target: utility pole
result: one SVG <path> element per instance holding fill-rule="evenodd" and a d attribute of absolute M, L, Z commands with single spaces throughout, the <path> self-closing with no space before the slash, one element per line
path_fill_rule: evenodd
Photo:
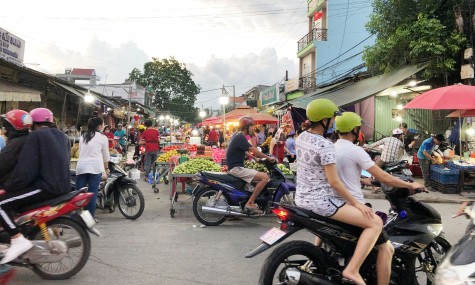
<path fill-rule="evenodd" d="M 229 94 L 225 88 L 226 87 L 232 87 L 233 89 L 233 110 L 234 110 L 236 106 L 234 105 L 236 104 L 235 101 L 236 96 L 235 95 L 235 85 L 231 85 L 227 86 L 223 85 L 222 90 L 222 95 L 226 94 L 225 93 L 229 95 Z"/>

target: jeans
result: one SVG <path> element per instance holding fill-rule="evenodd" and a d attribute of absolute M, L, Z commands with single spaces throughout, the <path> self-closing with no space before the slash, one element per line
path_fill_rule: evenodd
<path fill-rule="evenodd" d="M 157 160 L 158 151 L 153 151 L 151 152 L 145 152 L 145 158 L 144 165 L 145 175 L 147 178 L 147 176 L 150 172 L 152 163 Z"/>
<path fill-rule="evenodd" d="M 423 178 L 424 180 L 424 185 L 425 187 L 429 187 L 430 185 L 430 161 L 427 159 L 423 159 L 419 158 L 419 165 L 421 169 Z"/>
<path fill-rule="evenodd" d="M 76 176 L 76 188 L 77 190 L 82 188 L 88 185 L 88 192 L 90 192 L 94 194 L 91 199 L 87 207 L 87 209 L 91 214 L 93 216 L 95 215 L 96 203 L 97 195 L 100 182 L 102 177 L 102 173 L 96 174 L 84 173 L 86 174 L 81 174 Z"/>

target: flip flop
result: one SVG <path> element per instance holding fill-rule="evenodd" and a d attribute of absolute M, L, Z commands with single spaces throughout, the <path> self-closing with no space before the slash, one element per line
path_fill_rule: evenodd
<path fill-rule="evenodd" d="M 252 215 L 253 213 L 254 215 L 258 214 L 260 215 L 264 213 L 259 209 L 257 205 L 253 206 L 247 206 L 247 204 L 244 208 L 244 209 L 247 213 Z"/>
<path fill-rule="evenodd" d="M 361 284 L 351 279 L 346 278 L 342 276 L 341 279 L 342 284 L 350 284 L 361 285 Z"/>

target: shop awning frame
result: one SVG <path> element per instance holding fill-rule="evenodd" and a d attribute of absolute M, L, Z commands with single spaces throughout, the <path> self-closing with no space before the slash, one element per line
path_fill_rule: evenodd
<path fill-rule="evenodd" d="M 35 102 L 41 102 L 41 92 L 24 86 L 20 84 L 4 80 L 0 80 L 0 101 L 4 101 Z"/>
<path fill-rule="evenodd" d="M 332 100 L 338 106 L 343 107 L 357 103 L 366 99 L 384 90 L 397 84 L 420 71 L 426 67 L 426 65 L 420 66 L 410 66 L 385 74 L 361 80 L 361 81 L 349 83 L 346 85 L 341 86 L 336 90 L 330 90 L 327 92 L 322 92 L 302 97 L 289 102 L 294 106 L 304 108 L 312 101 L 316 99 L 321 99 L 323 98 Z"/>

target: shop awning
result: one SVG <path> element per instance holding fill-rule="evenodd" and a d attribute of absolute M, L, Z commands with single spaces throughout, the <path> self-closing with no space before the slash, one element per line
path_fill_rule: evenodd
<path fill-rule="evenodd" d="M 41 102 L 41 92 L 21 85 L 17 83 L 10 82 L 5 80 L 0 80 L 0 101 L 11 101 L 34 102 Z"/>
<path fill-rule="evenodd" d="M 355 82 L 349 83 L 336 90 L 325 91 L 308 96 L 305 96 L 291 101 L 290 103 L 295 106 L 302 108 L 306 108 L 307 104 L 313 100 L 322 98 L 329 99 L 336 103 L 338 106 L 342 107 L 354 104 L 364 100 L 384 90 L 397 84 L 425 68 L 425 65 L 421 66 L 410 66 L 385 74 Z"/>
<path fill-rule="evenodd" d="M 84 99 L 85 95 L 88 92 L 84 90 L 76 89 L 73 87 L 63 84 L 55 82 L 57 85 L 68 91 L 73 94 L 78 96 L 83 99 Z M 92 92 L 96 99 L 106 105 L 113 108 L 118 108 L 118 106 L 114 104 L 114 103 L 103 96 L 95 92 Z"/>

